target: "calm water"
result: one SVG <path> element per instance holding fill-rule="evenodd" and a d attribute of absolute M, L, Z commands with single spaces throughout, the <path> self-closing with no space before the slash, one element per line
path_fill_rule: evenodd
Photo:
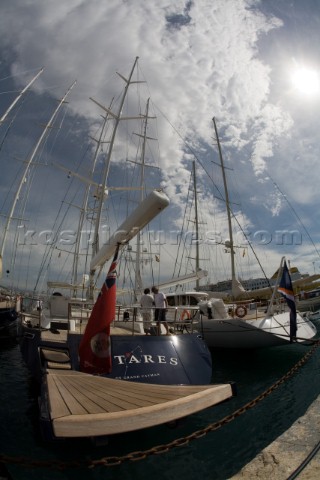
<path fill-rule="evenodd" d="M 213 383 L 235 381 L 238 388 L 238 396 L 223 404 L 193 416 L 174 430 L 164 426 L 112 438 L 107 446 L 94 447 L 86 441 L 82 441 L 54 444 L 46 444 L 42 441 L 38 426 L 36 389 L 21 358 L 19 346 L 14 344 L 9 346 L 0 346 L 0 417 L 1 433 L 0 440 L 1 452 L 14 457 L 24 456 L 33 459 L 64 462 L 95 459 L 112 455 L 123 455 L 132 451 L 147 449 L 186 436 L 224 417 L 254 398 L 270 386 L 302 358 L 309 348 L 295 345 L 251 352 L 212 352 L 213 362 Z M 190 443 L 183 447 L 176 448 L 164 454 L 151 456 L 144 460 L 136 462 L 126 462 L 120 466 L 88 468 L 65 468 L 61 471 L 41 468 L 27 468 L 22 465 L 6 465 L 14 480 L 54 480 L 70 479 L 85 480 L 148 478 L 154 480 L 191 480 L 195 478 L 228 479 L 301 416 L 320 393 L 320 347 L 294 376 L 251 410 L 220 429 Z"/>

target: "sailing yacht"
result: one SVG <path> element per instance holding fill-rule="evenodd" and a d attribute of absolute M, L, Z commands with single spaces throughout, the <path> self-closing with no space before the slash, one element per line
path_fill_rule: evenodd
<path fill-rule="evenodd" d="M 76 437 L 97 437 L 139 429 L 169 422 L 216 404 L 233 396 L 235 392 L 233 384 L 210 385 L 212 370 L 211 354 L 200 335 L 144 335 L 127 324 L 125 329 L 120 327 L 119 316 L 123 315 L 124 309 L 116 304 L 117 267 L 121 262 L 121 253 L 125 246 L 169 205 L 169 198 L 161 189 L 155 189 L 141 198 L 139 203 L 105 242 L 100 242 L 100 227 L 103 208 L 109 189 L 109 173 L 119 123 L 126 119 L 123 115 L 123 107 L 130 86 L 135 83 L 134 74 L 138 61 L 137 57 L 128 77 L 118 74 L 125 84 L 117 112 L 96 102 L 113 124 L 100 183 L 96 183 L 91 175 L 86 179 L 68 169 L 68 175 L 78 177 L 85 185 L 78 232 L 82 231 L 82 223 L 88 212 L 88 199 L 92 189 L 98 204 L 93 216 L 92 253 L 88 268 L 79 283 L 79 243 L 77 238 L 75 246 L 75 262 L 72 270 L 73 278 L 71 282 L 51 282 L 48 286 L 54 290 L 43 306 L 39 306 L 37 311 L 23 313 L 23 334 L 20 347 L 24 360 L 42 386 L 40 399 L 41 423 L 45 437 L 49 439 Z M 96 296 L 98 278 L 104 266 L 111 261 L 111 265 L 98 296 Z M 147 121 L 147 113 L 134 118 Z M 70 290 L 71 295 L 61 294 L 62 289 Z M 144 128 L 144 141 L 148 137 Z"/>
<path fill-rule="evenodd" d="M 278 274 L 278 278 L 274 287 L 270 289 L 270 297 L 269 302 L 262 305 L 252 299 L 252 294 L 244 289 L 236 277 L 235 264 L 235 247 L 233 239 L 232 216 L 227 185 L 226 175 L 220 143 L 215 118 L 213 122 L 218 148 L 225 195 L 229 235 L 229 239 L 226 243 L 226 250 L 230 253 L 232 284 L 232 298 L 229 304 L 221 298 L 210 296 L 208 292 L 201 292 L 201 288 L 198 283 L 195 291 L 169 293 L 167 295 L 169 305 L 173 308 L 178 306 L 182 309 L 181 324 L 188 332 L 188 323 L 192 319 L 193 328 L 197 328 L 203 337 L 209 348 L 239 348 L 251 349 L 289 344 L 293 342 L 302 343 L 308 343 L 318 332 L 312 322 L 295 311 L 296 332 L 292 333 L 292 314 L 286 303 L 278 293 L 279 285 L 284 274 L 286 260 L 282 258 Z M 196 242 L 197 249 L 196 258 L 199 259 L 199 243 Z M 196 269 L 199 269 L 199 262 L 196 262 Z M 197 189 L 195 183 L 194 190 L 196 196 Z M 195 238 L 199 238 L 198 231 Z M 193 173 L 195 180 L 195 169 Z"/>

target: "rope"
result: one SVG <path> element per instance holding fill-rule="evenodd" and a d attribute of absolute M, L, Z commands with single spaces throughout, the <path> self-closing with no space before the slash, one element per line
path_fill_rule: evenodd
<path fill-rule="evenodd" d="M 269 395 L 297 372 L 309 359 L 320 345 L 319 339 L 308 352 L 284 375 L 271 386 L 254 399 L 222 419 L 212 424 L 185 437 L 179 438 L 167 444 L 159 445 L 143 451 L 135 451 L 122 456 L 111 456 L 105 457 L 95 460 L 89 460 L 62 462 L 51 460 L 35 460 L 25 457 L 17 457 L 0 454 L 0 463 L 18 464 L 27 468 L 48 468 L 56 470 L 62 470 L 68 468 L 80 468 L 82 467 L 93 468 L 97 466 L 113 466 L 120 465 L 126 461 L 137 461 L 142 460 L 152 455 L 157 455 L 166 453 L 172 449 L 184 446 L 195 440 L 203 437 L 209 433 L 216 430 L 229 423 L 252 408 Z M 320 445 L 315 448 L 314 456 L 320 447 Z M 304 461 L 309 462 L 309 457 Z"/>

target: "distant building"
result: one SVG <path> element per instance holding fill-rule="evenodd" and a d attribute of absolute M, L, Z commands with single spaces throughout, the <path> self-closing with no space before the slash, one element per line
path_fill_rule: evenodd
<path fill-rule="evenodd" d="M 231 294 L 232 284 L 231 278 L 228 280 L 222 281 L 215 284 L 210 284 L 200 287 L 199 290 L 204 291 L 208 291 L 221 292 Z M 269 281 L 265 278 L 260 278 L 244 280 L 238 278 L 245 290 L 255 290 L 270 286 L 269 285 Z"/>
<path fill-rule="evenodd" d="M 241 283 L 245 290 L 249 290 L 252 291 L 271 286 L 275 285 L 277 278 L 279 269 L 272 275 L 273 276 L 269 279 L 263 277 L 244 280 L 240 278 L 238 279 Z M 230 280 L 226 280 L 218 282 L 199 287 L 199 290 L 203 291 L 214 292 L 222 292 L 227 294 L 231 294 L 232 281 Z M 290 272 L 292 280 L 297 280 L 308 276 L 308 274 L 302 275 L 299 271 L 297 267 L 290 268 Z"/>

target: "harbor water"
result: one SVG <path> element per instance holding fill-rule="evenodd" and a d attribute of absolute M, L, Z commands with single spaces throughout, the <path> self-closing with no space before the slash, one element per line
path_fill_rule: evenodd
<path fill-rule="evenodd" d="M 1 382 L 0 415 L 1 434 L 0 439 L 1 454 L 7 457 L 5 468 L 12 480 L 59 480 L 70 479 L 85 480 L 146 478 L 157 480 L 207 478 L 219 480 L 230 478 L 287 429 L 303 414 L 320 393 L 320 347 L 316 348 L 311 356 L 286 380 L 259 402 L 216 430 L 211 429 L 206 433 L 204 429 L 231 414 L 264 392 L 298 363 L 312 347 L 292 344 L 288 346 L 248 351 L 212 351 L 213 365 L 212 383 L 236 382 L 237 396 L 222 404 L 189 417 L 174 428 L 163 426 L 111 437 L 106 445 L 94 445 L 87 440 L 65 441 L 54 443 L 44 443 L 39 429 L 37 396 L 38 390 L 22 360 L 18 344 L 0 345 L 0 378 Z M 148 451 L 145 459 L 121 461 L 119 465 L 109 466 L 93 465 L 93 461 L 112 456 L 121 457 L 133 452 Z M 189 440 L 183 445 L 169 448 L 165 453 L 155 453 L 154 447 L 170 444 L 176 439 L 182 439 L 189 436 Z M 193 432 L 205 432 L 199 439 Z"/>

